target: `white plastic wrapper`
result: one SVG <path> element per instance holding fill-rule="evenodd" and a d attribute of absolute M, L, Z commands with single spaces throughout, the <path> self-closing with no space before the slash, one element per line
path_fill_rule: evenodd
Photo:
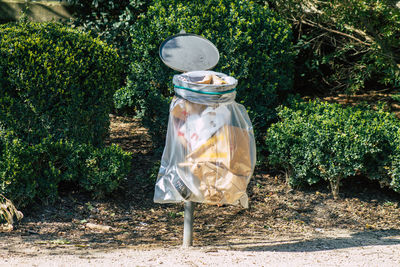
<path fill-rule="evenodd" d="M 173 79 L 176 94 L 170 106 L 170 111 L 166 141 L 155 189 L 154 201 L 158 203 L 174 203 L 184 201 L 191 201 L 210 204 L 240 204 L 244 207 L 248 207 L 248 200 L 246 189 L 254 170 L 256 159 L 256 152 L 254 136 L 251 122 L 244 107 L 235 102 L 237 80 L 224 74 L 210 71 L 194 71 L 179 75 L 175 75 Z M 196 81 L 202 80 L 206 74 L 214 74 L 224 79 L 228 83 L 223 85 L 203 84 L 197 84 Z"/>

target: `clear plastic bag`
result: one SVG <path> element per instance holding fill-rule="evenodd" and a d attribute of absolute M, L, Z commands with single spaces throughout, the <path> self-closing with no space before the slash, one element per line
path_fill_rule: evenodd
<path fill-rule="evenodd" d="M 251 122 L 244 107 L 235 102 L 237 80 L 224 74 L 210 71 L 195 71 L 174 76 L 175 95 L 170 106 L 170 111 L 166 141 L 155 189 L 154 201 L 160 203 L 172 203 L 184 201 L 191 201 L 212 204 L 240 204 L 244 207 L 248 207 L 248 200 L 246 189 L 254 170 L 256 159 L 256 152 L 254 136 Z M 228 83 L 223 85 L 197 84 L 206 74 L 216 74 Z"/>

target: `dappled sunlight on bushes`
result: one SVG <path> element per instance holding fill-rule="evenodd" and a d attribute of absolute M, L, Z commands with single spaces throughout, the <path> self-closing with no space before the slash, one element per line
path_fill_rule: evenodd
<path fill-rule="evenodd" d="M 382 186 L 389 186 L 396 191 L 399 191 L 399 167 L 400 121 L 392 114 L 381 109 L 374 111 L 367 107 L 345 107 L 338 104 L 332 104 L 316 101 L 296 102 L 290 107 L 281 107 L 279 111 L 280 121 L 269 128 L 266 138 L 266 143 L 270 153 L 268 158 L 270 164 L 285 169 L 289 184 L 294 185 L 307 183 L 312 184 L 322 179 L 329 181 L 334 198 L 338 197 L 340 183 L 343 179 L 358 175 L 364 175 L 370 179 L 379 181 Z"/>
<path fill-rule="evenodd" d="M 44 201 L 56 199 L 58 183 L 63 180 L 72 180 L 99 196 L 114 190 L 129 171 L 129 154 L 114 146 L 105 147 L 104 142 L 109 130 L 109 114 L 113 107 L 112 96 L 123 80 L 120 75 L 122 67 L 119 57 L 113 48 L 87 34 L 68 28 L 56 23 L 43 23 L 20 22 L 15 24 L 0 25 L 0 85 L 2 91 L 0 97 L 0 193 L 3 193 L 19 206 L 25 206 L 35 199 Z"/>
<path fill-rule="evenodd" d="M 155 147 L 162 147 L 166 135 L 168 110 L 168 104 L 173 94 L 172 77 L 175 72 L 163 64 L 159 58 L 158 49 L 160 45 L 166 38 L 176 34 L 182 30 L 203 36 L 216 45 L 220 53 L 220 60 L 215 70 L 235 77 L 239 82 L 237 89 L 238 95 L 236 100 L 247 108 L 254 127 L 259 152 L 265 150 L 265 146 L 262 140 L 262 136 L 270 123 L 276 116 L 274 108 L 285 99 L 287 94 L 292 88 L 292 67 L 293 53 L 291 39 L 291 33 L 289 25 L 266 7 L 250 1 L 227 1 L 205 0 L 200 5 L 196 2 L 177 0 L 160 1 L 156 0 L 148 9 L 147 13 L 141 15 L 135 24 L 131 26 L 131 34 L 133 38 L 130 56 L 130 67 L 127 85 L 116 92 L 115 99 L 116 107 L 121 110 L 135 110 L 152 137 Z"/>

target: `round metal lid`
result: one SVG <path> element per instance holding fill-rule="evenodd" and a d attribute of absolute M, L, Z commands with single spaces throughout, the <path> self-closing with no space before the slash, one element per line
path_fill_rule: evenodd
<path fill-rule="evenodd" d="M 209 70 L 216 66 L 219 60 L 219 53 L 215 45 L 205 38 L 198 35 L 185 33 L 181 33 L 168 38 L 160 45 L 159 52 L 160 58 L 168 67 L 181 72 L 204 70 Z"/>

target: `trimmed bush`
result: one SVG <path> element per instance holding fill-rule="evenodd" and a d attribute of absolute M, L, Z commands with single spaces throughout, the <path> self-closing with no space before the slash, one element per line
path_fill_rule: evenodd
<path fill-rule="evenodd" d="M 114 49 L 99 40 L 95 39 L 84 33 L 53 23 L 44 24 L 21 22 L 17 24 L 0 25 L 0 193 L 5 195 L 19 206 L 25 206 L 35 199 L 54 201 L 57 197 L 59 183 L 63 181 L 71 181 L 98 196 L 109 193 L 117 187 L 130 171 L 130 155 L 116 146 L 104 147 L 104 141 L 109 131 L 109 114 L 113 107 L 113 94 L 121 83 L 121 66 L 119 57 Z"/>
<path fill-rule="evenodd" d="M 312 184 L 322 180 L 329 181 L 334 198 L 338 197 L 340 182 L 345 178 L 357 175 L 363 175 L 371 179 L 377 180 L 383 185 L 387 185 L 398 191 L 400 188 L 396 188 L 398 178 L 397 174 L 398 170 L 393 158 L 395 154 L 394 149 L 399 139 L 396 135 L 400 128 L 400 122 L 393 114 L 386 112 L 382 109 L 375 111 L 365 107 L 344 107 L 338 104 L 323 103 L 318 101 L 296 103 L 291 107 L 281 107 L 279 111 L 280 122 L 271 126 L 267 133 L 266 141 L 269 151 L 269 163 L 287 170 L 289 182 L 292 186 L 306 183 Z M 393 170 L 391 176 L 389 170 Z"/>
<path fill-rule="evenodd" d="M 103 148 L 96 148 L 88 144 L 79 144 L 60 140 L 55 142 L 44 138 L 40 144 L 30 145 L 25 144 L 18 139 L 14 139 L 4 145 L 0 153 L 0 192 L 10 198 L 19 207 L 26 206 L 34 200 L 39 199 L 42 201 L 55 201 L 58 195 L 58 186 L 61 181 L 67 181 L 75 183 L 85 190 L 92 193 L 93 197 L 100 197 L 110 193 L 118 187 L 120 183 L 128 174 L 130 170 L 131 158 L 130 154 L 122 151 L 122 149 L 116 146 L 111 146 Z"/>
<path fill-rule="evenodd" d="M 111 193 L 118 188 L 120 184 L 129 174 L 131 167 L 131 154 L 122 150 L 119 146 L 115 145 L 110 146 L 99 149 L 88 146 L 83 147 L 84 151 L 87 151 L 83 163 L 78 169 L 82 170 L 81 177 L 78 181 L 79 185 L 89 192 L 91 192 L 94 197 L 98 198 Z"/>
<path fill-rule="evenodd" d="M 101 146 L 109 131 L 109 114 L 113 107 L 113 95 L 115 91 L 121 84 L 121 66 L 119 58 L 115 50 L 97 39 L 92 38 L 86 34 L 65 27 L 59 24 L 49 23 L 44 24 L 30 23 L 0 25 L 0 84 L 1 88 L 0 103 L 0 119 L 1 127 L 12 133 L 16 137 L 26 142 L 35 144 L 40 143 L 41 139 L 50 136 L 56 139 L 66 139 Z"/>
<path fill-rule="evenodd" d="M 214 70 L 236 77 L 239 81 L 237 101 L 245 105 L 253 122 L 259 151 L 263 151 L 265 147 L 262 137 L 271 121 L 276 117 L 275 108 L 285 97 L 292 87 L 292 62 L 291 35 L 289 26 L 268 8 L 250 1 L 207 0 L 203 1 L 163 0 L 156 0 L 132 27 L 131 34 L 134 38 L 131 49 L 130 59 L 131 63 L 127 86 L 116 92 L 115 97 L 116 107 L 120 109 L 133 109 L 143 121 L 144 126 L 148 128 L 153 138 L 154 144 L 159 147 L 163 145 L 167 126 L 168 106 L 173 94 L 172 77 L 175 72 L 163 64 L 159 58 L 158 51 L 159 46 L 166 38 L 178 33 L 182 30 L 201 35 L 213 42 L 220 51 L 220 61 Z"/>

